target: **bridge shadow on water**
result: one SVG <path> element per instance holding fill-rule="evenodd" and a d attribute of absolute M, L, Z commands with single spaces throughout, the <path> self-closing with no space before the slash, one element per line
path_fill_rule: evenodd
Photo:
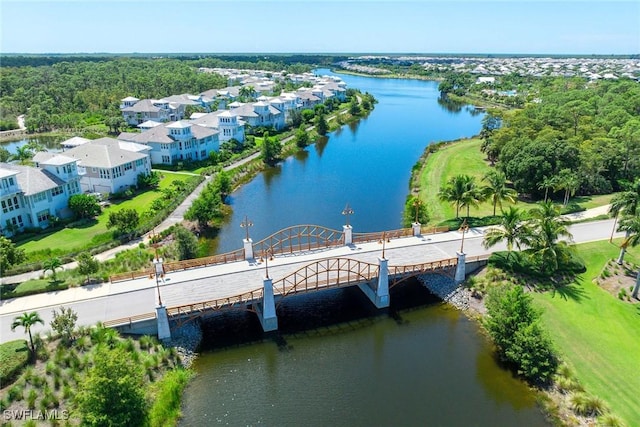
<path fill-rule="evenodd" d="M 378 310 L 357 287 L 330 289 L 314 293 L 293 295 L 283 299 L 277 307 L 278 323 L 278 331 L 264 334 L 257 316 L 253 313 L 245 310 L 232 310 L 219 312 L 201 321 L 202 336 L 201 351 L 213 351 L 230 347 L 236 347 L 269 341 L 275 343 L 281 351 L 288 351 L 292 349 L 287 339 L 293 337 L 311 337 L 337 334 L 370 326 L 381 319 L 391 318 L 400 326 L 409 323 L 403 317 L 403 313 L 424 308 L 429 305 L 440 304 L 441 300 L 433 295 L 416 280 L 410 279 L 391 290 L 391 306 L 387 309 Z"/>

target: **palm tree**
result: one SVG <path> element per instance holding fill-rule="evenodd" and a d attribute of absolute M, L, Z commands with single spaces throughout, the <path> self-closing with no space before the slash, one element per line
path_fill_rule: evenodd
<path fill-rule="evenodd" d="M 31 148 L 28 144 L 19 147 L 17 147 L 16 152 L 12 157 L 13 160 L 18 160 L 20 164 L 27 164 L 34 154 Z"/>
<path fill-rule="evenodd" d="M 486 230 L 484 235 L 483 246 L 487 249 L 503 241 L 506 241 L 508 253 L 507 258 L 508 260 L 515 244 L 519 251 L 522 245 L 528 245 L 532 239 L 531 230 L 525 220 L 524 213 L 519 209 L 511 206 L 508 211 L 502 213 L 501 219 L 498 227 L 491 227 Z"/>
<path fill-rule="evenodd" d="M 43 320 L 38 313 L 34 311 L 29 313 L 25 312 L 21 316 L 15 317 L 11 326 L 11 330 L 13 331 L 19 326 L 24 328 L 29 337 L 31 357 L 35 357 L 35 348 L 31 332 L 31 327 L 37 323 L 44 324 Z"/>
<path fill-rule="evenodd" d="M 558 175 L 556 181 L 556 189 L 565 191 L 563 202 L 563 205 L 566 206 L 571 196 L 573 196 L 579 187 L 580 185 L 580 181 L 577 175 L 569 169 L 562 169 Z"/>
<path fill-rule="evenodd" d="M 53 257 L 43 262 L 43 271 L 45 274 L 48 270 L 52 271 L 52 276 L 55 281 L 56 279 L 56 270 L 58 269 L 62 269 L 62 264 L 59 258 L 55 257 Z"/>
<path fill-rule="evenodd" d="M 549 189 L 553 189 L 556 185 L 555 181 L 555 177 L 548 177 L 544 176 L 542 181 L 538 185 L 538 189 L 543 190 L 541 189 L 545 189 L 544 202 L 547 202 Z"/>
<path fill-rule="evenodd" d="M 502 212 L 502 201 L 506 200 L 512 203 L 517 203 L 517 193 L 515 190 L 508 187 L 506 177 L 503 172 L 496 170 L 492 170 L 486 174 L 482 179 L 488 183 L 482 190 L 486 198 L 491 200 L 493 204 L 493 216 L 496 216 L 496 207 L 499 205 Z"/>
<path fill-rule="evenodd" d="M 459 219 L 459 210 L 463 203 L 465 196 L 467 178 L 471 178 L 466 175 L 458 175 L 449 179 L 445 185 L 440 190 L 438 194 L 438 198 L 443 201 L 449 202 L 455 205 L 456 209 L 456 219 Z"/>
<path fill-rule="evenodd" d="M 627 236 L 621 246 L 621 257 L 623 257 L 627 247 L 636 247 L 640 242 L 640 213 L 632 216 L 625 216 L 620 222 L 619 230 L 623 230 L 627 232 Z M 632 297 L 638 299 L 638 294 L 640 287 L 640 268 L 639 268 L 636 279 L 636 283 L 632 292 Z"/>
<path fill-rule="evenodd" d="M 612 198 L 609 210 L 609 213 L 614 215 L 616 221 L 614 221 L 614 230 L 615 230 L 617 218 L 621 214 L 632 217 L 637 215 L 640 204 L 640 178 L 638 178 L 629 188 L 628 190 L 618 194 Z M 625 248 L 621 248 L 618 264 L 622 264 L 626 250 Z M 624 238 L 628 238 L 630 234 L 628 230 Z"/>
<path fill-rule="evenodd" d="M 471 217 L 470 216 L 470 207 L 473 206 L 477 208 L 479 204 L 483 202 L 486 198 L 482 188 L 477 185 L 475 178 L 467 175 L 462 175 L 465 179 L 465 190 L 461 206 L 466 206 L 467 210 L 467 218 Z"/>
<path fill-rule="evenodd" d="M 561 217 L 559 210 L 551 201 L 541 203 L 535 208 L 530 211 L 532 232 L 532 239 L 529 245 L 532 247 L 534 256 L 539 260 L 542 272 L 553 273 L 558 270 L 561 261 L 568 258 L 569 247 L 566 241 L 560 241 L 560 238 L 565 237 L 571 241 L 572 236 L 567 227 L 568 222 Z"/>

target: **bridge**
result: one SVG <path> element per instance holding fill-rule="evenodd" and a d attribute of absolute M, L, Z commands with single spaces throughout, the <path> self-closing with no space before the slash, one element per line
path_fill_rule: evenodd
<path fill-rule="evenodd" d="M 131 330 L 137 323 L 155 320 L 159 338 L 170 338 L 172 329 L 198 318 L 224 309 L 242 309 L 256 313 L 265 331 L 277 330 L 277 308 L 286 296 L 340 287 L 358 286 L 377 308 L 389 307 L 389 291 L 398 284 L 412 277 L 435 273 L 448 275 L 459 282 L 465 279 L 465 261 L 463 253 L 453 257 L 434 248 L 420 256 L 419 252 L 406 249 L 430 241 L 429 237 L 449 230 L 445 228 L 426 228 L 416 223 L 410 228 L 373 233 L 354 233 L 348 224 L 340 231 L 316 225 L 300 225 L 281 230 L 256 243 L 251 240 L 248 231 L 242 249 L 210 257 L 167 263 L 156 257 L 153 268 L 111 276 L 110 282 L 155 281 L 158 301 L 155 311 L 107 321 L 105 325 Z M 405 250 L 398 263 L 390 264 L 387 255 L 401 248 Z M 362 245 L 368 245 L 374 251 L 362 251 Z"/>
<path fill-rule="evenodd" d="M 307 225 L 287 228 L 254 244 L 247 234 L 243 249 L 225 254 L 178 262 L 165 262 L 157 258 L 151 269 L 112 276 L 110 282 L 37 295 L 0 301 L 0 341 L 4 342 L 18 337 L 9 328 L 12 318 L 26 311 L 38 311 L 47 326 L 52 318 L 52 309 L 64 306 L 76 310 L 79 325 L 92 325 L 99 321 L 122 330 L 158 334 L 162 338 L 169 338 L 173 328 L 222 310 L 237 309 L 255 312 L 266 331 L 277 329 L 277 308 L 289 296 L 339 287 L 356 286 L 380 309 L 389 305 L 389 290 L 411 277 L 433 274 L 447 275 L 460 283 L 470 266 L 484 262 L 489 253 L 482 245 L 483 229 L 470 229 L 465 233 L 454 231 L 421 227 L 416 223 L 412 228 L 373 233 L 353 233 L 350 226 L 344 226 L 342 231 Z M 571 230 L 577 242 L 609 238 L 612 221 L 599 221 L 572 225 Z M 466 254 L 459 252 L 463 243 Z M 34 332 L 45 328 L 36 326 Z"/>

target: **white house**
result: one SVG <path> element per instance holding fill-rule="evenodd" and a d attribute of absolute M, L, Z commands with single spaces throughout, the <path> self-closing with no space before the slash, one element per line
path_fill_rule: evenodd
<path fill-rule="evenodd" d="M 219 132 L 209 128 L 192 124 L 186 121 L 178 121 L 168 124 L 163 124 L 137 134 L 129 133 L 123 133 L 118 136 L 120 140 L 146 145 L 151 148 L 150 155 L 152 164 L 175 164 L 181 161 L 200 160 L 207 158 L 211 151 L 219 151 Z"/>
<path fill-rule="evenodd" d="M 65 155 L 55 154 L 40 162 L 37 167 L 0 163 L 0 229 L 3 234 L 9 236 L 21 231 L 26 227 L 45 227 L 49 225 L 49 221 L 52 216 L 63 218 L 70 217 L 72 213 L 68 208 L 68 201 L 71 196 L 81 192 L 79 183 L 80 179 L 77 160 L 70 157 Z"/>
<path fill-rule="evenodd" d="M 234 139 L 240 142 L 245 142 L 245 123 L 238 116 L 238 115 L 228 110 L 219 110 L 214 112 L 206 114 L 193 114 L 193 118 L 190 122 L 195 125 L 201 126 L 215 130 L 219 132 L 219 139 L 220 143 Z"/>
<path fill-rule="evenodd" d="M 137 125 L 150 120 L 157 122 L 166 122 L 171 120 L 175 120 L 176 115 L 175 111 L 170 108 L 169 101 L 145 99 L 136 102 L 133 105 L 121 106 L 121 110 L 124 120 L 130 125 Z"/>
<path fill-rule="evenodd" d="M 231 113 L 236 115 L 252 127 L 265 127 L 270 128 L 272 127 L 278 130 L 283 129 L 285 125 L 285 114 L 273 106 L 265 102 L 260 101 L 255 103 L 245 104 L 230 110 Z"/>
<path fill-rule="evenodd" d="M 77 161 L 80 177 L 80 186 L 84 192 L 112 193 L 120 192 L 137 185 L 138 174 L 149 174 L 151 170 L 151 165 L 149 153 L 151 149 L 145 145 L 128 143 L 111 138 L 101 138 L 86 143 L 75 148 L 65 151 L 64 155 L 72 158 Z M 37 153 L 34 159 L 37 165 L 46 163 L 46 159 L 53 153 Z"/>

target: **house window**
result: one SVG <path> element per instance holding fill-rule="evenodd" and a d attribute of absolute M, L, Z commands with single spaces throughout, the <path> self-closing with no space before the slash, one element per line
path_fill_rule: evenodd
<path fill-rule="evenodd" d="M 51 190 L 52 196 L 56 196 L 64 193 L 64 190 L 62 186 L 58 186 L 60 187 L 56 187 Z"/>
<path fill-rule="evenodd" d="M 110 177 L 110 170 L 100 168 L 100 178 L 107 179 L 111 178 Z"/>
<path fill-rule="evenodd" d="M 37 220 L 39 223 L 45 221 L 49 219 L 49 209 L 47 209 L 42 211 L 41 211 L 36 214 L 37 216 Z"/>
<path fill-rule="evenodd" d="M 44 200 L 48 197 L 46 197 L 46 192 L 41 192 L 31 196 L 34 203 L 36 203 Z"/>
<path fill-rule="evenodd" d="M 126 163 L 124 166 L 124 171 L 130 170 L 133 169 L 133 164 L 131 163 Z"/>
<path fill-rule="evenodd" d="M 170 156 L 167 156 L 163 155 L 162 158 L 162 163 L 168 164 L 171 163 L 171 159 Z"/>
<path fill-rule="evenodd" d="M 206 156 L 206 150 L 202 150 L 201 153 L 201 158 L 205 158 Z"/>
<path fill-rule="evenodd" d="M 5 200 L 2 200 L 1 204 L 3 213 L 6 213 L 15 210 L 19 209 L 20 207 L 18 200 L 18 198 L 14 196 L 13 198 L 9 198 Z"/>
<path fill-rule="evenodd" d="M 145 159 L 138 159 L 137 161 L 136 159 L 136 163 L 135 161 L 136 166 L 142 166 L 143 164 L 143 160 Z"/>

